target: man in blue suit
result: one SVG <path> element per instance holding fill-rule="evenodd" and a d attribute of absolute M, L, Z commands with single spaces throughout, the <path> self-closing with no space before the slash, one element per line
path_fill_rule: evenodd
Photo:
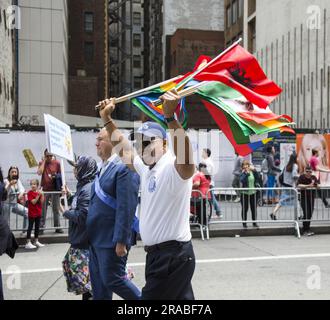
<path fill-rule="evenodd" d="M 133 300 L 140 299 L 141 295 L 140 291 L 131 281 L 127 279 L 126 270 L 126 265 L 131 243 L 133 221 L 138 201 L 139 179 L 138 175 L 129 170 L 122 162 L 116 154 L 112 155 L 112 146 L 107 132 L 104 128 L 98 135 L 96 144 L 98 156 L 102 159 L 102 165 L 98 176 L 92 188 L 91 198 L 87 220 L 87 228 L 90 244 L 90 274 L 94 300 L 112 300 L 113 292 L 125 300 Z"/>

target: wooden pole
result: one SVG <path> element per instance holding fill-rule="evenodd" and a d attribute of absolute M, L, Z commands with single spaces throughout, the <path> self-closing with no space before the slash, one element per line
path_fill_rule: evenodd
<path fill-rule="evenodd" d="M 141 95 L 142 94 L 146 94 L 152 90 L 170 83 L 181 78 L 183 76 L 178 76 L 176 77 L 154 85 L 144 89 L 139 90 L 130 94 L 117 98 L 115 98 L 115 102 L 118 103 L 119 103 L 132 99 Z M 100 105 L 95 106 L 96 111 L 97 110 L 99 109 Z"/>

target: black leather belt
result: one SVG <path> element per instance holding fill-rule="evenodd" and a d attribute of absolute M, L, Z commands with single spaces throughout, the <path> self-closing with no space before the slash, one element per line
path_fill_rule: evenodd
<path fill-rule="evenodd" d="M 190 242 L 169 241 L 162 243 L 151 246 L 145 246 L 144 248 L 145 252 L 150 253 L 168 248 L 180 247 L 181 246 Z"/>

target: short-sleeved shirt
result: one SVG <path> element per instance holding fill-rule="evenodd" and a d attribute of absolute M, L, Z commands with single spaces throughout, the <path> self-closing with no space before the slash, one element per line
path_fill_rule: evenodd
<path fill-rule="evenodd" d="M 210 185 L 211 181 L 210 180 L 206 178 L 204 174 L 200 172 L 199 172 L 195 174 L 193 178 L 193 184 L 197 183 L 195 182 L 200 182 L 200 184 L 198 188 L 194 188 L 202 193 L 203 197 L 203 199 L 206 199 L 207 195 L 210 200 L 211 197 L 210 192 L 208 195 L 209 188 L 210 190 Z M 198 198 L 200 197 L 200 193 L 196 192 L 192 192 L 192 197 L 194 198 Z"/>
<path fill-rule="evenodd" d="M 42 187 L 44 191 L 56 191 L 55 189 L 54 182 L 52 178 L 53 175 L 56 174 L 60 174 L 61 172 L 60 162 L 56 160 L 51 160 L 51 162 L 47 163 L 45 163 L 44 171 L 42 175 L 41 182 L 41 187 Z M 41 162 L 38 164 L 41 165 Z"/>
<path fill-rule="evenodd" d="M 23 194 L 25 191 L 25 189 L 22 183 L 21 183 L 20 179 L 18 179 L 16 184 L 10 187 L 8 191 L 8 196 L 6 202 L 7 203 L 12 203 L 10 204 L 17 203 L 18 201 L 18 195 Z M 6 186 L 8 184 L 9 184 L 8 178 L 7 180 L 6 178 L 4 182 Z"/>
<path fill-rule="evenodd" d="M 141 181 L 140 228 L 140 234 L 144 245 L 150 246 L 173 240 L 183 242 L 187 242 L 191 240 L 191 236 L 189 219 L 190 215 L 190 200 L 192 189 L 192 179 L 183 180 L 178 173 L 175 167 L 175 158 L 171 152 L 167 152 L 157 163 L 154 168 L 151 169 L 143 163 L 140 157 L 136 156 L 134 160 L 134 165 L 136 172 L 140 175 Z"/>
<path fill-rule="evenodd" d="M 36 199 L 40 193 L 30 190 L 27 195 L 28 197 L 28 214 L 29 218 L 41 218 L 42 214 L 42 202 L 40 197 L 38 201 L 35 205 L 32 204 L 32 200 Z"/>

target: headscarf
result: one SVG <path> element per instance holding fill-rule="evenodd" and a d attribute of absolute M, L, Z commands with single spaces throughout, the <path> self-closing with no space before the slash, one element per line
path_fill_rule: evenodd
<path fill-rule="evenodd" d="M 96 161 L 91 157 L 88 157 L 83 156 L 79 157 L 75 165 L 76 171 L 76 176 L 78 181 L 78 185 L 82 185 L 91 182 L 95 179 L 98 169 Z"/>

